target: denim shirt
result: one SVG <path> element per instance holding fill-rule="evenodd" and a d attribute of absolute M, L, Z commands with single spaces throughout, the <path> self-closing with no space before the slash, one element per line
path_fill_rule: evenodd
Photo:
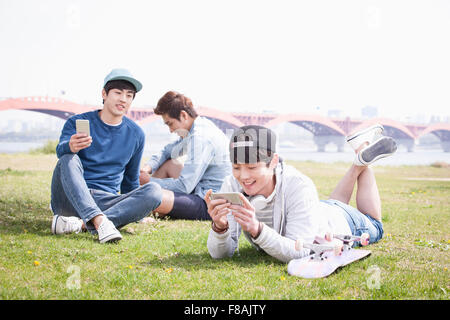
<path fill-rule="evenodd" d="M 229 158 L 228 138 L 225 135 L 213 122 L 203 117 L 199 116 L 195 120 L 187 136 L 165 146 L 159 153 L 152 156 L 148 163 L 154 173 L 165 161 L 183 156 L 187 156 L 182 170 L 178 178 L 167 178 L 163 179 L 155 178 L 151 178 L 151 181 L 159 184 L 162 188 L 176 192 L 188 194 L 195 194 L 202 198 L 210 188 L 216 193 L 220 189 L 225 177 L 231 174 L 231 164 Z"/>

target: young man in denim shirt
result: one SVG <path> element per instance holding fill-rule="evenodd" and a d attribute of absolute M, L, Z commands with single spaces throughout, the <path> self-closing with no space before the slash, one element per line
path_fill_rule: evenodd
<path fill-rule="evenodd" d="M 155 211 L 161 216 L 167 215 L 173 218 L 199 220 L 210 220 L 206 204 L 203 199 L 208 189 L 219 191 L 224 178 L 231 173 L 231 165 L 229 161 L 228 140 L 224 133 L 212 122 L 204 117 L 198 116 L 190 99 L 179 93 L 169 90 L 159 101 L 154 110 L 155 114 L 161 115 L 164 122 L 168 127 L 171 133 L 175 132 L 180 138 L 176 141 L 167 145 L 157 154 L 152 156 L 150 160 L 141 170 L 140 179 L 141 185 L 150 181 L 159 184 L 163 189 L 163 199 L 161 204 Z M 185 157 L 184 163 L 178 159 Z"/>

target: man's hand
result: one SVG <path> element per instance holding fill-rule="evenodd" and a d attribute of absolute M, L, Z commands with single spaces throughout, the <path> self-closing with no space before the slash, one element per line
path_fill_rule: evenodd
<path fill-rule="evenodd" d="M 150 176 L 151 178 L 150 174 L 146 171 L 142 170 L 140 170 L 139 181 L 140 185 L 143 185 L 149 182 L 150 180 Z"/>
<path fill-rule="evenodd" d="M 228 224 L 227 215 L 229 212 L 229 208 L 231 204 L 224 199 L 211 200 L 209 196 L 213 193 L 211 189 L 207 191 L 207 192 L 204 198 L 208 208 L 208 213 L 211 217 L 216 228 L 219 229 L 224 230 L 228 228 Z"/>
<path fill-rule="evenodd" d="M 72 153 L 77 153 L 81 150 L 87 148 L 91 145 L 92 141 L 92 137 L 84 133 L 77 133 L 73 135 L 72 135 L 69 141 L 69 146 Z"/>
<path fill-rule="evenodd" d="M 152 172 L 152 168 L 147 164 L 146 164 L 142 167 L 141 171 L 143 171 L 149 174 L 153 173 Z"/>
<path fill-rule="evenodd" d="M 144 165 L 140 171 L 139 181 L 140 185 L 143 185 L 149 182 L 151 177 L 152 168 L 148 165 Z"/>
<path fill-rule="evenodd" d="M 232 205 L 228 208 L 232 211 L 232 213 L 235 219 L 241 226 L 243 230 L 250 233 L 253 238 L 255 238 L 259 235 L 260 229 L 260 223 L 257 219 L 255 213 L 255 209 L 245 197 L 240 193 L 240 197 L 244 205 L 245 206 L 236 205 Z"/>

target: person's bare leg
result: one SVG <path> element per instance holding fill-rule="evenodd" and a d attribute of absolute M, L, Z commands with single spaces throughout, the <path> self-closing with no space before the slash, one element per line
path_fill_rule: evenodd
<path fill-rule="evenodd" d="M 168 214 L 173 208 L 174 202 L 174 194 L 171 190 L 162 189 L 162 197 L 161 204 L 157 208 L 152 211 L 157 214 L 156 216 L 161 218 Z M 154 217 L 149 216 L 141 220 L 141 223 L 154 223 L 155 221 Z"/>
<path fill-rule="evenodd" d="M 163 193 L 162 200 L 160 206 L 155 209 L 154 212 L 158 213 L 159 216 L 162 217 L 169 213 L 173 208 L 174 202 L 174 194 L 172 191 L 163 189 L 162 192 Z"/>
<path fill-rule="evenodd" d="M 166 178 L 178 178 L 180 175 L 181 171 L 183 168 L 183 163 L 175 159 L 169 159 L 162 164 L 152 175 L 152 177 L 157 178 L 165 179 Z"/>
<path fill-rule="evenodd" d="M 160 166 L 151 177 L 164 179 L 167 178 L 178 178 L 184 166 L 181 162 L 175 159 L 169 159 Z M 158 214 L 159 217 L 163 217 L 173 209 L 174 199 L 174 195 L 173 191 L 162 189 L 163 195 L 162 200 L 160 206 L 152 211 Z M 150 216 L 141 220 L 141 223 L 153 223 L 155 220 Z"/>
<path fill-rule="evenodd" d="M 366 169 L 366 167 L 353 165 L 347 172 L 344 176 L 339 182 L 331 194 L 329 198 L 331 199 L 338 200 L 344 203 L 349 204 L 354 188 L 355 184 L 358 180 L 359 175 Z"/>
<path fill-rule="evenodd" d="M 183 168 L 183 163 L 175 159 L 169 159 L 151 176 L 157 178 L 178 178 Z M 163 217 L 173 209 L 174 201 L 174 194 L 172 191 L 163 189 L 163 195 L 161 203 L 159 207 L 154 210 L 154 212 L 158 213 L 158 216 Z"/>
<path fill-rule="evenodd" d="M 353 164 L 351 167 L 337 185 L 331 194 L 329 198 L 332 199 L 338 200 L 344 203 L 349 204 L 354 188 L 356 182 L 357 182 L 358 178 L 361 173 L 367 167 L 363 166 L 357 166 Z M 363 143 L 355 152 L 356 154 L 365 147 L 369 143 Z"/>
<path fill-rule="evenodd" d="M 358 178 L 356 195 L 356 199 L 357 209 L 361 212 L 368 215 L 377 220 L 381 221 L 381 201 L 376 181 L 375 176 L 371 168 L 365 167 L 367 169 L 362 171 Z"/>
<path fill-rule="evenodd" d="M 365 166 L 357 166 L 353 164 L 330 195 L 330 199 L 335 199 L 347 204 L 349 203 L 354 189 L 355 183 L 357 183 L 356 201 L 357 209 L 361 212 L 368 215 L 377 220 L 381 221 L 381 202 L 378 189 L 373 171 L 369 168 Z M 358 153 L 367 144 L 364 144 L 355 152 Z"/>

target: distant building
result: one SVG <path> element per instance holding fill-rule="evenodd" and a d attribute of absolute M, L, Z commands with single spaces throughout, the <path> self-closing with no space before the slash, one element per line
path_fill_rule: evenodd
<path fill-rule="evenodd" d="M 441 117 L 437 115 L 432 115 L 430 118 L 430 124 L 437 123 L 441 122 Z"/>
<path fill-rule="evenodd" d="M 333 110 L 328 110 L 328 117 L 332 117 L 337 118 L 341 117 L 341 113 L 342 111 L 338 109 L 331 109 Z"/>
<path fill-rule="evenodd" d="M 361 109 L 361 114 L 363 118 L 374 118 L 378 116 L 378 111 L 377 107 L 371 106 L 367 106 Z"/>
<path fill-rule="evenodd" d="M 427 122 L 427 117 L 423 114 L 419 114 L 415 115 L 412 119 L 413 124 L 414 123 L 421 124 L 426 124 Z"/>

